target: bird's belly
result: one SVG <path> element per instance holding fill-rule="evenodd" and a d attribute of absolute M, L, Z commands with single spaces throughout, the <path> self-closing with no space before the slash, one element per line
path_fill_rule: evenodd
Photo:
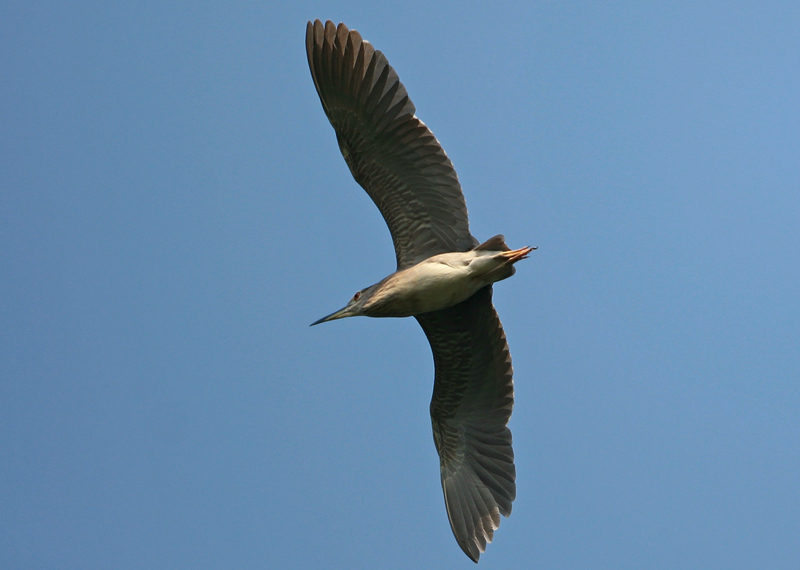
<path fill-rule="evenodd" d="M 411 316 L 438 310 L 450 307 L 463 301 L 475 294 L 484 284 L 469 273 L 466 266 L 455 266 L 450 264 L 433 262 L 429 263 L 423 262 L 405 271 L 403 278 L 403 286 L 398 288 L 394 291 L 392 304 L 400 309 L 404 316 Z"/>

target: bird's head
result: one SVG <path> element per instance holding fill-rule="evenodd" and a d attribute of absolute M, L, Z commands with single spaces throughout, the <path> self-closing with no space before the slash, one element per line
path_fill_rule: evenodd
<path fill-rule="evenodd" d="M 356 292 L 345 307 L 335 312 L 316 321 L 309 326 L 311 326 L 338 319 L 349 317 L 365 315 L 365 306 L 370 297 L 373 286 Z"/>

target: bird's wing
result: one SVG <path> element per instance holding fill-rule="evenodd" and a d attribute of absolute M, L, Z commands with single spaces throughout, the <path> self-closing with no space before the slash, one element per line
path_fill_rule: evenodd
<path fill-rule="evenodd" d="M 492 288 L 488 285 L 466 301 L 449 308 L 416 316 L 431 345 L 435 367 L 435 383 L 430 409 L 435 444 L 440 458 L 441 479 L 448 516 L 456 540 L 467 555 L 476 563 L 500 522 L 500 515 L 509 516 L 516 493 L 514 460 L 511 433 L 507 426 L 513 407 L 512 365 L 505 335 L 491 300 Z"/>
<path fill-rule="evenodd" d="M 359 33 L 341 24 L 337 27 L 329 21 L 324 25 L 318 20 L 307 25 L 306 46 L 310 70 L 324 110 L 335 130 L 339 147 L 354 178 L 364 188 L 380 210 L 391 232 L 399 271 L 438 253 L 469 250 L 478 243 L 469 231 L 467 210 L 458 178 L 452 164 L 439 143 L 427 126 L 415 116 L 415 108 L 397 75 L 383 54 L 362 38 Z"/>

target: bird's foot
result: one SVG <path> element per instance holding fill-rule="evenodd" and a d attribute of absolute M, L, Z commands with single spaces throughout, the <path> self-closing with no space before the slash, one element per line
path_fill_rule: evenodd
<path fill-rule="evenodd" d="M 512 264 L 523 259 L 527 258 L 529 253 L 538 248 L 534 247 L 527 246 L 516 250 L 512 250 L 499 253 L 498 255 L 506 260 L 507 263 Z"/>

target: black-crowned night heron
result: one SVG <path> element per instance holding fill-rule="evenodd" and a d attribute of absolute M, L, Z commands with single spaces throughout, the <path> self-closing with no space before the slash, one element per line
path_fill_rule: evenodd
<path fill-rule="evenodd" d="M 391 232 L 397 259 L 397 271 L 376 284 L 357 292 L 344 308 L 312 324 L 359 315 L 375 317 L 416 317 L 431 344 L 435 367 L 435 381 L 430 410 L 435 445 L 440 458 L 441 479 L 449 522 L 458 544 L 475 563 L 500 524 L 500 515 L 509 516 L 516 491 L 512 437 L 507 425 L 513 406 L 512 366 L 506 339 L 492 302 L 492 283 L 512 276 L 515 262 L 525 258 L 533 248 L 509 249 L 500 235 L 480 244 L 469 232 L 467 209 L 456 172 L 433 133 L 415 115 L 415 108 L 389 61 L 355 30 L 318 20 L 307 25 L 306 44 L 309 67 L 324 110 L 335 130 L 339 147 L 352 174 L 377 205 Z"/>

